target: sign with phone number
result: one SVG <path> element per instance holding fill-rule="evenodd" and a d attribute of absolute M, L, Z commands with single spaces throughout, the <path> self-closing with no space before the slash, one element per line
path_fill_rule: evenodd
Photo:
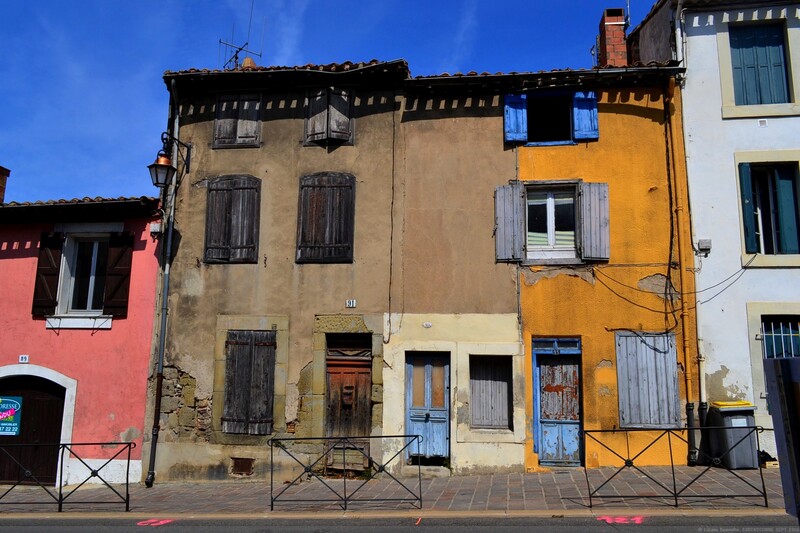
<path fill-rule="evenodd" d="M 20 432 L 22 397 L 12 396 L 0 397 L 0 435 L 11 436 L 17 436 Z"/>

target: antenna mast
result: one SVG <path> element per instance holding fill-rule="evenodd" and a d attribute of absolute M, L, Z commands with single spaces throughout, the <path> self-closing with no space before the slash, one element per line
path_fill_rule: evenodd
<path fill-rule="evenodd" d="M 247 38 L 244 44 L 240 46 L 233 43 L 234 39 L 234 33 L 232 28 L 231 42 L 227 42 L 219 38 L 219 44 L 225 46 L 228 51 L 233 50 L 232 54 L 223 66 L 223 70 L 235 69 L 239 68 L 240 64 L 239 57 L 240 52 L 244 52 L 261 58 L 262 54 L 260 51 L 256 52 L 247 48 L 249 44 L 252 23 L 253 9 L 255 0 L 251 0 L 251 4 L 250 17 L 248 27 L 248 33 Z"/>

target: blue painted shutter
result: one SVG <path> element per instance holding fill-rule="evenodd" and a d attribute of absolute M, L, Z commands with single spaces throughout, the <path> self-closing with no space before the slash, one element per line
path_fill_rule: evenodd
<path fill-rule="evenodd" d="M 778 239 L 780 254 L 800 254 L 800 243 L 798 239 L 798 203 L 798 197 L 796 173 L 796 167 L 786 165 L 776 167 L 776 183 L 775 188 L 777 197 Z"/>
<path fill-rule="evenodd" d="M 749 105 L 783 103 L 789 102 L 785 47 L 784 29 L 782 24 L 765 25 L 729 26 L 729 33 L 736 105 Z"/>
<path fill-rule="evenodd" d="M 607 183 L 582 183 L 580 189 L 580 255 L 583 260 L 594 260 L 607 261 L 610 257 L 610 225 L 609 202 L 609 188 Z"/>
<path fill-rule="evenodd" d="M 521 182 L 516 181 L 508 185 L 497 187 L 495 193 L 495 224 L 494 233 L 496 248 L 496 261 L 501 262 L 517 262 L 522 260 L 525 256 L 526 219 L 525 214 L 525 188 Z"/>
<path fill-rule="evenodd" d="M 756 233 L 754 207 L 750 164 L 742 162 L 739 166 L 739 174 L 741 195 L 742 211 L 742 218 L 744 231 L 745 249 L 746 253 L 758 253 L 760 250 Z"/>
<path fill-rule="evenodd" d="M 594 91 L 580 92 L 574 93 L 573 102 L 573 140 L 597 140 L 599 136 L 597 100 Z"/>
<path fill-rule="evenodd" d="M 505 96 L 504 127 L 504 137 L 505 141 L 527 141 L 528 136 L 527 119 L 527 105 L 526 95 L 522 94 L 511 94 Z"/>

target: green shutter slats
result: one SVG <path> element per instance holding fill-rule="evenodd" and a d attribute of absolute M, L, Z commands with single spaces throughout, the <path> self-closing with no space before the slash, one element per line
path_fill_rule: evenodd
<path fill-rule="evenodd" d="M 606 261 L 610 259 L 610 221 L 609 198 L 609 187 L 607 183 L 592 183 L 582 182 L 580 188 L 580 207 L 581 211 L 580 228 L 580 250 L 581 258 L 585 260 Z"/>
<path fill-rule="evenodd" d="M 592 91 L 583 92 L 579 91 L 573 95 L 573 140 L 595 140 L 599 139 L 598 113 L 596 94 Z"/>
<path fill-rule="evenodd" d="M 324 172 L 301 177 L 300 183 L 296 263 L 349 263 L 353 261 L 354 223 L 355 177 L 346 173 Z"/>
<path fill-rule="evenodd" d="M 510 94 L 505 96 L 504 103 L 504 139 L 508 142 L 526 142 L 528 138 L 527 115 L 527 100 L 525 94 Z"/>
<path fill-rule="evenodd" d="M 525 256 L 526 224 L 525 211 L 526 207 L 525 188 L 521 182 L 515 181 L 508 185 L 497 187 L 495 191 L 495 224 L 494 233 L 496 252 L 496 262 L 518 262 L 523 260 Z"/>
<path fill-rule="evenodd" d="M 57 303 L 59 281 L 64 235 L 60 233 L 43 233 L 40 239 L 32 308 L 32 315 L 37 318 L 55 314 Z"/>
<path fill-rule="evenodd" d="M 751 168 L 749 163 L 739 163 L 739 172 L 742 212 L 742 220 L 744 233 L 745 249 L 745 253 L 759 253 L 760 249 L 758 238 L 756 231 L 756 216 L 754 208 L 754 202 L 752 185 Z"/>
<path fill-rule="evenodd" d="M 776 167 L 775 172 L 776 183 L 775 188 L 777 198 L 776 200 L 778 207 L 776 216 L 778 229 L 777 239 L 779 252 L 783 254 L 800 254 L 800 241 L 798 233 L 798 228 L 800 213 L 798 202 L 798 194 L 796 170 L 796 165 L 781 165 Z"/>
<path fill-rule="evenodd" d="M 735 101 L 736 105 L 751 105 L 785 103 L 789 101 L 787 66 L 785 48 L 785 32 L 782 24 L 759 24 L 757 25 L 732 25 L 728 28 L 732 65 Z"/>
<path fill-rule="evenodd" d="M 134 238 L 133 233 L 119 233 L 110 235 L 109 240 L 107 265 L 106 270 L 105 288 L 103 300 L 103 314 L 121 318 L 127 316 L 132 265 Z"/>

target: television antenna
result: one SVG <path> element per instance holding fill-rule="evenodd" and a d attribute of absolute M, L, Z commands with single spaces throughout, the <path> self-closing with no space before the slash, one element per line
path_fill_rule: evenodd
<path fill-rule="evenodd" d="M 244 52 L 261 58 L 262 54 L 261 51 L 257 52 L 248 48 L 250 41 L 254 4 L 255 0 L 251 0 L 251 7 L 248 27 L 247 38 L 243 45 L 239 45 L 235 44 L 234 31 L 234 26 L 232 25 L 231 37 L 230 42 L 219 39 L 219 45 L 225 46 L 225 55 L 228 59 L 223 66 L 223 70 L 227 70 L 239 68 L 240 64 L 239 54 Z M 264 32 L 262 27 L 262 44 L 261 48 L 263 49 L 263 36 Z M 266 18 L 264 22 L 266 23 Z"/>

